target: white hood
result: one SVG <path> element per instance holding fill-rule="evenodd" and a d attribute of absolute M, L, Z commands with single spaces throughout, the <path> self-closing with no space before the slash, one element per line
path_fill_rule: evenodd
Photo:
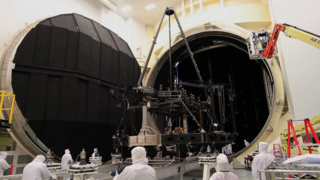
<path fill-rule="evenodd" d="M 0 152 L 0 157 L 1 159 L 5 159 L 7 157 L 7 153 L 5 152 Z"/>
<path fill-rule="evenodd" d="M 217 164 L 218 170 L 223 172 L 224 171 L 229 171 L 229 163 L 226 155 L 224 154 L 219 154 L 217 157 Z"/>
<path fill-rule="evenodd" d="M 244 140 L 245 145 L 246 147 L 250 145 L 250 143 L 248 141 Z"/>
<path fill-rule="evenodd" d="M 66 149 L 65 152 L 65 154 L 70 154 L 70 153 L 69 149 Z"/>
<path fill-rule="evenodd" d="M 45 161 L 45 157 L 42 155 L 37 155 L 33 161 L 34 162 L 39 162 L 43 163 Z"/>
<path fill-rule="evenodd" d="M 268 143 L 264 142 L 260 142 L 259 145 L 259 153 L 264 152 L 266 153 L 268 148 Z"/>
<path fill-rule="evenodd" d="M 131 151 L 132 157 L 132 164 L 145 164 L 145 166 L 148 162 L 148 159 L 146 157 L 146 153 L 145 148 L 141 147 L 136 147 Z"/>

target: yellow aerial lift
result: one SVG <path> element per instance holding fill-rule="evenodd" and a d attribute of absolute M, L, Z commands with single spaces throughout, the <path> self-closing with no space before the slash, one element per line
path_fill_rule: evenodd
<path fill-rule="evenodd" d="M 273 57 L 276 51 L 276 45 L 279 35 L 281 31 L 284 32 L 287 37 L 297 39 L 309 44 L 320 49 L 320 36 L 288 24 L 275 24 L 274 28 L 272 33 L 268 33 L 267 31 L 263 31 L 259 33 L 254 32 L 250 31 L 247 37 L 247 45 L 250 58 L 251 59 L 261 59 L 265 58 L 269 59 Z"/>
<path fill-rule="evenodd" d="M 320 36 L 296 27 L 288 24 L 275 24 L 272 34 L 268 32 L 263 29 L 259 34 L 250 30 L 247 39 L 247 45 L 250 59 L 254 60 L 267 58 L 268 59 L 272 58 L 276 53 L 276 45 L 280 32 L 284 32 L 287 37 L 297 39 L 309 44 L 320 49 Z M 282 132 L 280 136 L 282 148 L 284 153 L 289 153 L 299 154 L 313 153 L 318 154 L 318 145 L 312 146 L 310 148 L 310 142 L 307 140 L 310 139 L 310 136 L 314 139 L 313 135 L 306 130 L 306 122 L 299 125 L 293 128 L 292 121 L 291 124 L 288 120 L 288 125 L 290 124 L 292 126 Z M 316 115 L 310 122 L 312 125 L 314 130 L 317 134 L 318 137 L 320 133 L 320 115 Z M 290 143 L 291 142 L 297 143 L 295 137 L 302 137 L 305 144 L 299 144 L 298 147 Z M 290 135 L 290 141 L 288 141 L 288 131 L 291 127 L 295 130 L 295 134 L 292 138 Z M 288 150 L 288 142 L 291 144 Z"/>

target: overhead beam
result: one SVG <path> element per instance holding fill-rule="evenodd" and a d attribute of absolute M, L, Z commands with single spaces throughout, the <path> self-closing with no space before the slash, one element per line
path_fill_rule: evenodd
<path fill-rule="evenodd" d="M 203 12 L 203 0 L 199 0 L 200 12 Z"/>

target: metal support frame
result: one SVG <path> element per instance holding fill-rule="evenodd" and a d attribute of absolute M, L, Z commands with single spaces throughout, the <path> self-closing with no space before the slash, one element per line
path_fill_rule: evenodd
<path fill-rule="evenodd" d="M 211 118 L 213 122 L 217 122 L 216 115 L 215 107 L 214 96 L 214 90 L 212 81 L 210 78 L 209 83 L 210 91 L 210 95 L 211 99 L 210 97 L 211 103 L 210 101 L 211 105 Z M 222 131 L 224 128 L 222 123 L 220 123 L 220 127 Z M 214 129 L 214 126 L 213 127 Z"/>
<path fill-rule="evenodd" d="M 205 155 L 207 156 L 203 156 L 198 158 L 199 160 L 198 159 L 199 164 L 202 164 L 203 166 L 203 180 L 209 180 L 210 176 L 210 172 L 211 168 L 215 167 L 216 163 L 217 163 L 216 160 L 216 156 L 209 155 L 211 156 Z"/>
<path fill-rule="evenodd" d="M 304 121 L 306 133 L 308 144 L 310 144 L 310 138 L 308 130 L 308 126 L 309 127 L 311 132 L 313 136 L 316 141 L 317 144 L 320 144 L 320 142 L 318 136 L 315 131 L 311 123 L 310 122 L 309 118 L 306 118 Z M 309 153 L 312 154 L 311 146 L 308 146 L 309 150 Z"/>
<path fill-rule="evenodd" d="M 230 104 L 231 117 L 232 121 L 233 129 L 234 133 L 237 133 L 236 122 L 235 116 L 234 103 L 234 95 L 235 97 L 233 90 L 231 89 L 229 89 L 228 93 Z"/>
<path fill-rule="evenodd" d="M 204 164 L 203 169 L 203 180 L 209 180 L 210 176 L 210 172 L 211 168 L 215 167 L 212 165 L 214 164 Z"/>
<path fill-rule="evenodd" d="M 170 15 L 168 15 L 168 19 L 169 35 L 169 65 L 170 69 L 169 67 L 170 73 L 170 90 L 173 90 L 172 81 L 172 67 L 171 52 L 171 26 L 170 17 L 171 19 Z"/>
<path fill-rule="evenodd" d="M 193 64 L 198 77 L 201 82 L 203 82 L 202 75 L 201 77 L 200 72 L 198 68 L 192 52 L 189 46 L 189 44 L 186 38 L 182 28 L 179 20 L 177 15 L 176 14 L 174 10 L 174 15 L 176 20 L 181 33 L 181 35 L 183 38 L 185 42 L 185 44 L 189 53 L 191 59 Z"/>
<path fill-rule="evenodd" d="M 203 129 L 199 123 L 196 118 L 192 113 L 181 99 L 180 97 L 179 100 L 183 105 L 192 117 L 193 119 L 202 130 L 203 130 Z"/>
<path fill-rule="evenodd" d="M 303 170 L 259 170 L 259 177 L 261 180 L 263 176 L 268 177 L 273 180 L 279 179 L 283 179 L 288 180 L 297 179 L 297 178 L 293 178 L 286 176 L 289 174 L 296 174 L 298 178 L 299 179 L 301 179 L 301 175 L 310 174 L 314 174 L 319 180 L 320 175 L 320 171 L 314 171 L 316 170 L 311 171 Z M 309 179 L 308 177 L 307 179 Z"/>
<path fill-rule="evenodd" d="M 141 83 L 144 76 L 146 70 L 153 51 L 154 47 L 156 43 L 157 38 L 161 28 L 162 23 L 168 7 L 165 7 L 165 9 L 161 19 L 159 23 L 159 25 L 155 36 L 153 37 L 154 39 L 152 44 L 148 55 L 143 69 L 138 81 L 137 85 L 139 86 L 137 87 L 141 87 Z"/>
<path fill-rule="evenodd" d="M 298 149 L 298 155 L 301 155 L 301 151 L 299 145 L 295 131 L 292 121 L 292 119 L 291 119 L 289 120 L 288 121 L 288 141 L 287 139 L 288 146 L 287 148 L 288 158 L 292 157 L 291 156 L 290 149 L 291 151 L 291 142 L 290 131 L 292 128 L 293 136 L 294 140 L 296 145 Z"/>
<path fill-rule="evenodd" d="M 287 144 L 288 142 L 287 148 L 288 158 L 290 158 L 291 154 L 290 152 L 291 148 L 291 143 L 290 130 L 292 130 L 293 134 L 293 138 L 298 149 L 298 155 L 301 155 L 301 152 L 299 143 L 297 139 L 296 132 L 295 134 L 295 129 L 293 125 L 293 121 L 304 121 L 305 128 L 306 132 L 306 135 L 308 143 L 309 153 L 312 154 L 311 146 L 310 142 L 310 138 L 308 130 L 308 126 L 309 127 L 312 134 L 317 144 L 320 144 L 320 141 L 311 123 L 310 122 L 309 118 L 305 118 L 307 119 L 299 120 L 295 120 L 289 119 L 288 122 L 288 131 L 287 138 L 288 136 Z"/>
<path fill-rule="evenodd" d="M 225 115 L 225 106 L 224 91 L 224 86 L 222 85 L 223 86 L 218 86 L 216 87 L 218 96 L 219 112 L 221 121 L 220 121 L 222 125 L 221 126 L 223 131 L 224 129 L 223 123 L 224 124 L 226 120 Z"/>
<path fill-rule="evenodd" d="M 141 83 L 148 65 L 152 53 L 160 30 L 165 15 L 168 15 L 170 20 L 170 15 L 174 14 L 175 18 L 179 28 L 181 34 L 183 38 L 193 64 L 198 77 L 201 82 L 203 82 L 203 80 L 201 76 L 192 52 L 190 48 L 187 40 L 184 33 L 177 15 L 173 7 L 165 7 L 165 9 L 161 19 L 159 23 L 158 28 L 151 47 L 148 55 L 143 69 L 138 81 L 137 86 L 141 88 Z M 170 43 L 171 45 L 171 42 Z"/>
<path fill-rule="evenodd" d="M 192 161 L 184 163 L 174 163 L 170 162 L 170 163 L 165 165 L 162 161 L 160 161 L 156 163 L 149 163 L 149 165 L 154 166 L 156 166 L 154 168 L 156 172 L 156 179 L 162 179 L 170 177 L 176 175 L 180 175 L 180 180 L 184 179 L 183 178 L 183 174 L 189 171 L 194 170 L 199 168 L 200 166 L 197 161 Z M 104 173 L 108 174 L 105 178 L 99 179 L 112 179 L 112 176 L 108 173 L 117 169 L 118 169 L 119 164 L 113 164 L 111 165 L 106 165 L 98 166 L 97 168 L 97 172 L 100 173 Z"/>
<path fill-rule="evenodd" d="M 123 123 L 123 131 L 122 135 L 123 137 L 127 135 L 126 131 L 127 129 L 127 106 L 128 108 L 127 102 L 127 98 L 124 93 L 123 95 L 122 93 L 122 96 L 124 105 L 123 109 L 124 108 Z"/>

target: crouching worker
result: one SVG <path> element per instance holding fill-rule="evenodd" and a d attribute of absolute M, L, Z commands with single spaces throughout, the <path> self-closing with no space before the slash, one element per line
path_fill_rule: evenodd
<path fill-rule="evenodd" d="M 142 147 L 136 147 L 131 151 L 132 157 L 132 163 L 133 165 L 125 167 L 123 171 L 119 174 L 116 170 L 115 178 L 114 176 L 113 180 L 156 180 L 156 174 L 154 169 L 148 165 L 148 160 L 146 157 L 146 152 L 144 148 Z"/>

